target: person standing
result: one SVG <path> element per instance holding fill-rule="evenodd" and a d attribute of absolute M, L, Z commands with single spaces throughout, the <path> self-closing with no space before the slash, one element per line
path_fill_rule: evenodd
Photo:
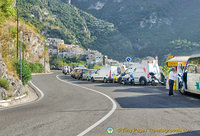
<path fill-rule="evenodd" d="M 173 88 L 175 79 L 177 75 L 174 67 L 170 70 L 172 71 L 169 73 L 169 96 L 173 96 Z"/>

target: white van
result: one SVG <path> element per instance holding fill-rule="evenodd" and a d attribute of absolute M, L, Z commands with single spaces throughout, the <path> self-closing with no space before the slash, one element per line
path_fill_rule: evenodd
<path fill-rule="evenodd" d="M 195 56 L 191 57 L 188 59 L 186 67 L 183 74 L 183 79 L 184 85 L 180 90 L 180 92 L 184 94 L 184 93 L 189 92 L 197 94 L 200 94 L 200 54 L 199 56 Z"/>
<path fill-rule="evenodd" d="M 145 85 L 150 82 L 150 80 L 149 73 L 152 72 L 154 73 L 156 78 L 159 79 L 160 79 L 160 70 L 158 64 L 154 64 L 148 63 L 150 64 L 144 64 L 136 63 L 132 65 L 129 68 L 129 72 L 132 73 L 133 73 L 133 78 L 134 76 L 135 83 L 139 83 L 143 85 Z"/>
<path fill-rule="evenodd" d="M 117 66 L 107 66 L 103 67 L 98 70 L 92 75 L 91 80 L 92 82 L 97 81 L 104 81 L 105 83 L 109 81 L 110 82 L 111 80 L 112 82 L 114 77 L 116 74 L 116 76 L 120 74 L 121 74 L 121 69 Z"/>

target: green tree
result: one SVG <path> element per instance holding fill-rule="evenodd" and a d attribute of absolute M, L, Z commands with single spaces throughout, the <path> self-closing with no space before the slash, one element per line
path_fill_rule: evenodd
<path fill-rule="evenodd" d="M 25 85 L 32 79 L 31 70 L 27 62 L 26 61 L 22 61 L 22 81 L 23 85 Z M 18 75 L 20 79 L 20 61 L 19 61 L 15 63 L 15 67 Z"/>
<path fill-rule="evenodd" d="M 165 64 L 162 68 L 162 72 L 163 71 L 165 76 L 168 76 L 169 74 L 170 67 L 169 69 L 167 62 L 170 58 L 168 57 L 166 60 Z"/>

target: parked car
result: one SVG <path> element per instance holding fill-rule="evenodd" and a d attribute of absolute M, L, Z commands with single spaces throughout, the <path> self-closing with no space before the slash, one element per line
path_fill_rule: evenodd
<path fill-rule="evenodd" d="M 75 75 L 79 69 L 80 68 L 75 68 L 71 73 L 71 77 L 74 78 L 75 78 Z"/>
<path fill-rule="evenodd" d="M 104 81 L 105 83 L 109 82 L 113 82 L 115 76 L 119 76 L 117 75 L 121 74 L 121 69 L 117 66 L 107 66 L 103 67 L 98 70 L 93 74 L 92 73 L 91 81 Z"/>
<path fill-rule="evenodd" d="M 147 85 L 146 84 L 151 82 L 151 79 L 149 74 L 152 73 L 154 73 L 154 77 L 157 79 L 160 79 L 160 70 L 158 64 L 154 64 L 148 63 L 150 64 L 134 64 L 128 68 L 129 72 L 133 73 L 134 79 L 136 83 L 139 83 L 143 85 Z"/>
<path fill-rule="evenodd" d="M 75 75 L 75 78 L 80 80 L 81 79 L 83 78 L 83 74 L 88 70 L 84 68 L 85 69 L 80 69 L 82 68 L 78 69 L 78 70 Z"/>
<path fill-rule="evenodd" d="M 92 76 L 92 74 L 93 74 L 98 70 L 92 69 L 87 69 L 83 74 L 82 79 L 85 80 L 90 81 Z"/>

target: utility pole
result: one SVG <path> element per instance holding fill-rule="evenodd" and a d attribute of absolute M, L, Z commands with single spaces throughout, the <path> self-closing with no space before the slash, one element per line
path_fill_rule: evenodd
<path fill-rule="evenodd" d="M 20 79 L 22 83 L 22 59 L 21 50 L 22 48 L 20 43 Z"/>
<path fill-rule="evenodd" d="M 44 47 L 44 71 L 46 74 L 46 51 L 45 50 L 46 46 L 46 42 L 45 40 Z"/>
<path fill-rule="evenodd" d="M 19 53 L 18 55 L 18 50 L 19 44 L 18 46 L 19 41 L 18 43 L 19 37 L 19 17 L 18 4 L 18 0 L 16 0 L 17 14 L 17 60 L 18 58 Z"/>
<path fill-rule="evenodd" d="M 24 52 L 25 47 L 24 42 L 24 26 L 23 29 L 23 44 L 22 48 L 23 47 L 22 57 L 23 61 L 25 59 Z"/>

